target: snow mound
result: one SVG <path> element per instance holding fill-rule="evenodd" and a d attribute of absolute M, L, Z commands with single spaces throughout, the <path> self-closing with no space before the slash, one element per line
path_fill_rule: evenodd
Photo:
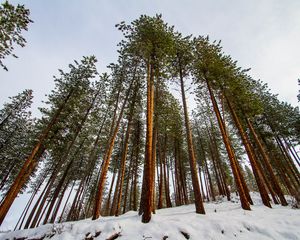
<path fill-rule="evenodd" d="M 189 239 L 194 240 L 202 239 L 211 240 L 229 240 L 236 239 L 251 240 L 255 239 L 260 240 L 282 240 L 286 239 L 291 240 L 300 240 L 300 210 L 293 209 L 289 206 L 285 207 L 275 205 L 270 209 L 262 205 L 258 194 L 252 194 L 255 205 L 251 207 L 253 211 L 246 211 L 241 208 L 239 203 L 236 198 L 231 201 L 220 201 L 212 203 L 205 203 L 206 215 L 195 214 L 194 205 L 189 205 L 159 210 L 153 215 L 150 223 L 146 224 L 141 223 L 141 219 L 136 212 L 131 211 L 119 217 L 102 217 L 95 221 L 88 219 L 75 222 L 70 222 L 59 224 L 48 224 L 34 229 L 24 230 L 6 233 L 1 233 L 0 239 L 24 239 L 28 240 L 32 239 L 71 240 L 100 240 L 104 239 L 111 240 L 115 239 L 126 240 L 182 240 Z"/>

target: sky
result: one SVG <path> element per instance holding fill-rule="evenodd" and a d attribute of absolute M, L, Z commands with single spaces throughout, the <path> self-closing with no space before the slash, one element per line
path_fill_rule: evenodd
<path fill-rule="evenodd" d="M 297 81 L 300 76 L 300 0 L 250 0 L 215 0 L 209 1 L 197 0 L 154 0 L 150 1 L 142 0 L 121 0 L 117 1 L 107 0 L 53 0 L 49 1 L 27 0 L 11 1 L 12 5 L 23 4 L 31 10 L 31 18 L 34 22 L 24 34 L 27 41 L 25 48 L 16 48 L 14 53 L 20 58 L 7 57 L 4 61 L 8 68 L 8 73 L 0 68 L 0 107 L 9 100 L 8 96 L 13 96 L 26 89 L 34 89 L 34 101 L 33 108 L 35 113 L 42 100 L 46 100 L 45 95 L 54 88 L 53 76 L 58 74 L 58 69 L 67 69 L 69 64 L 87 55 L 95 55 L 98 60 L 97 67 L 100 72 L 106 71 L 106 66 L 117 59 L 117 44 L 122 38 L 122 34 L 113 26 L 124 20 L 128 23 L 137 18 L 142 14 L 153 15 L 161 13 L 165 21 L 174 26 L 179 31 L 186 35 L 209 35 L 211 40 L 221 40 L 224 52 L 232 56 L 242 68 L 251 68 L 250 74 L 256 79 L 260 79 L 268 84 L 273 93 L 279 94 L 279 99 L 297 106 L 297 96 L 299 89 Z"/>

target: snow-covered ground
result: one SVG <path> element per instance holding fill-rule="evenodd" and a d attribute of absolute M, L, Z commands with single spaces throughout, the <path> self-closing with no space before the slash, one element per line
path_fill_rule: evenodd
<path fill-rule="evenodd" d="M 54 225 L 50 224 L 39 227 L 35 229 L 25 230 L 7 233 L 1 233 L 0 239 L 49 239 L 53 240 L 58 239 L 72 240 L 93 239 L 148 240 L 171 240 L 175 239 L 182 240 L 186 239 L 225 240 L 239 239 L 250 240 L 265 240 L 269 239 L 284 240 L 284 239 L 293 240 L 300 239 L 300 209 L 291 209 L 291 206 L 284 207 L 274 204 L 272 209 L 262 206 L 259 196 L 256 192 L 252 196 L 255 204 L 252 207 L 252 211 L 246 211 L 241 208 L 239 202 L 235 199 L 230 202 L 223 200 L 218 202 L 205 204 L 206 215 L 195 214 L 194 205 L 189 205 L 167 209 L 157 210 L 150 223 L 146 224 L 141 223 L 140 218 L 136 212 L 131 211 L 118 217 L 102 217 L 95 221 L 89 219 L 85 220 Z"/>

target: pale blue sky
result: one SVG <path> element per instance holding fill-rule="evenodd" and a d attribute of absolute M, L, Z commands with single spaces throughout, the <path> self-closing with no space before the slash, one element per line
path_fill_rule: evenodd
<path fill-rule="evenodd" d="M 75 59 L 79 60 L 81 56 L 95 54 L 99 61 L 98 65 L 99 71 L 105 71 L 105 66 L 116 60 L 116 44 L 123 38 L 114 25 L 123 20 L 129 22 L 137 18 L 142 14 L 154 15 L 156 13 L 162 13 L 165 20 L 184 34 L 203 35 L 210 35 L 211 39 L 221 40 L 224 51 L 238 61 L 240 66 L 247 68 L 251 67 L 251 75 L 268 83 L 273 93 L 279 93 L 279 98 L 297 106 L 296 96 L 298 89 L 297 80 L 300 76 L 300 1 L 296 0 L 283 1 L 279 0 L 217 0 L 213 1 L 193 0 L 178 1 L 172 0 L 154 0 L 150 1 L 140 0 L 121 0 L 117 1 L 107 0 L 57 0 L 45 1 L 31 0 L 23 1 L 19 0 L 10 2 L 25 4 L 31 11 L 31 17 L 35 22 L 29 26 L 29 31 L 25 34 L 28 44 L 22 49 L 17 48 L 15 52 L 19 57 L 19 59 L 8 57 L 5 62 L 10 72 L 0 71 L 1 88 L 0 93 L 0 106 L 10 97 L 27 88 L 34 89 L 34 109 L 38 106 L 44 97 L 53 87 L 53 81 L 52 76 L 57 74 L 57 68 L 64 68 Z"/>

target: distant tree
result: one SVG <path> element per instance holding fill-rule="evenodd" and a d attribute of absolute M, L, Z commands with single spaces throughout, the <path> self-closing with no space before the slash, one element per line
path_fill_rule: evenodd
<path fill-rule="evenodd" d="M 180 82 L 181 91 L 185 122 L 186 136 L 187 143 L 188 147 L 189 158 L 193 188 L 193 190 L 195 197 L 195 201 L 196 213 L 205 214 L 204 206 L 203 206 L 200 188 L 197 172 L 195 152 L 194 147 L 189 119 L 188 109 L 186 100 L 185 83 L 185 78 L 190 74 L 188 69 L 191 64 L 192 60 L 192 46 L 190 40 L 189 42 L 189 37 L 183 38 L 178 34 L 175 45 L 176 53 L 176 59 L 174 62 L 174 64 L 177 68 L 178 75 Z"/>
<path fill-rule="evenodd" d="M 11 102 L 10 103 L 6 103 L 4 104 L 4 108 L 0 110 L 0 130 L 3 131 L 5 127 L 8 127 L 5 125 L 9 125 L 13 121 L 16 116 L 24 114 L 23 110 L 28 108 L 31 104 L 32 100 L 32 90 L 26 90 L 16 96 L 10 98 Z"/>
<path fill-rule="evenodd" d="M 251 210 L 249 205 L 250 199 L 248 192 L 244 183 L 242 174 L 240 172 L 239 165 L 237 161 L 234 149 L 233 149 L 231 140 L 227 132 L 225 123 L 220 111 L 217 100 L 215 90 L 214 88 L 221 88 L 223 84 L 222 82 L 225 77 L 227 73 L 225 67 L 227 63 L 223 63 L 225 58 L 221 56 L 221 49 L 220 43 L 216 44 L 217 43 L 210 44 L 208 37 L 206 38 L 200 37 L 194 39 L 195 49 L 195 56 L 197 56 L 194 63 L 194 74 L 196 78 L 196 84 L 202 82 L 206 83 L 209 94 L 218 123 L 224 143 L 227 152 L 234 177 L 239 194 L 241 202 L 242 208 L 246 210 Z"/>
<path fill-rule="evenodd" d="M 254 176 L 250 168 L 246 165 L 244 166 L 245 170 L 246 180 L 251 191 L 258 191 L 258 190 L 255 180 Z"/>
<path fill-rule="evenodd" d="M 0 224 L 2 222 L 9 209 L 26 181 L 28 180 L 30 175 L 36 167 L 40 158 L 46 150 L 49 140 L 55 136 L 55 130 L 59 123 L 63 122 L 64 119 L 67 119 L 70 114 L 70 110 L 74 109 L 76 100 L 80 101 L 80 97 L 85 93 L 88 85 L 91 78 L 94 78 L 97 73 L 95 65 L 97 59 L 93 56 L 89 57 L 84 57 L 80 64 L 75 61 L 76 65 L 69 64 L 70 73 L 66 73 L 60 70 L 61 78 L 55 78 L 56 85 L 56 89 L 52 91 L 51 95 L 49 95 L 47 103 L 51 105 L 51 108 L 41 110 L 45 117 L 38 123 L 40 130 L 34 146 L 27 156 L 15 180 L 8 191 L 0 206 Z"/>
<path fill-rule="evenodd" d="M 25 5 L 17 5 L 16 7 L 12 5 L 7 1 L 6 1 L 0 5 L 0 61 L 0 65 L 3 69 L 7 71 L 7 67 L 3 64 L 2 59 L 11 54 L 17 58 L 16 54 L 12 54 L 14 47 L 13 45 L 14 43 L 24 48 L 26 42 L 25 38 L 21 34 L 22 30 L 28 31 L 28 24 L 33 21 L 29 17 L 30 11 L 23 6 Z"/>
<path fill-rule="evenodd" d="M 122 117 L 123 119 L 123 114 L 128 102 L 128 99 L 132 89 L 133 83 L 136 82 L 136 75 L 135 73 L 131 76 L 129 85 L 126 89 L 119 113 L 117 114 L 118 103 L 119 95 L 121 92 L 121 88 L 125 87 L 123 84 L 127 83 L 125 80 L 128 75 L 123 70 L 127 63 L 124 58 L 120 63 L 122 64 L 119 70 L 118 66 L 116 72 L 120 71 L 120 73 L 116 74 L 116 81 L 114 82 L 118 84 L 118 90 L 117 99 L 113 115 L 114 115 L 113 120 L 111 124 L 111 128 L 109 139 L 109 143 L 106 148 L 104 156 L 101 170 L 99 173 L 99 179 L 97 187 L 97 192 L 96 192 L 94 209 L 93 214 L 93 220 L 99 218 L 101 209 L 102 200 L 104 192 L 106 178 L 113 151 L 115 144 L 116 139 L 121 123 Z"/>
<path fill-rule="evenodd" d="M 297 96 L 298 100 L 299 103 L 300 101 L 300 89 L 299 92 Z M 298 79 L 298 84 L 300 87 L 300 79 Z"/>
<path fill-rule="evenodd" d="M 0 186 L 0 190 L 3 191 L 3 187 L 9 187 L 15 176 L 21 167 L 23 158 L 25 158 L 29 147 L 31 143 L 30 136 L 33 136 L 33 121 L 29 109 L 31 105 L 33 96 L 32 95 L 32 90 L 26 90 L 16 96 L 10 98 L 11 102 L 4 104 L 4 108 L 0 110 L 0 157 L 1 161 L 0 166 L 0 176 L 1 181 Z"/>

